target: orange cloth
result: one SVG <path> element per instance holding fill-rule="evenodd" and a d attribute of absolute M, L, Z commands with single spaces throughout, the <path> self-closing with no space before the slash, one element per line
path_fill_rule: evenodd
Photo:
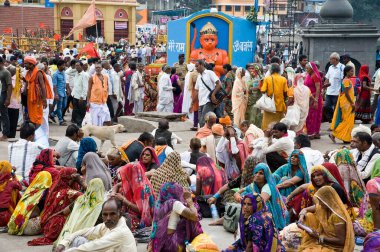
<path fill-rule="evenodd" d="M 197 133 L 196 133 L 195 137 L 201 139 L 206 137 L 212 134 L 212 130 L 207 127 L 207 124 L 202 127 L 203 128 L 198 129 Z"/>
<path fill-rule="evenodd" d="M 37 124 L 42 124 L 43 118 L 43 101 L 41 95 L 41 90 L 38 84 L 38 80 L 37 76 L 38 72 L 42 73 L 46 92 L 46 99 L 53 99 L 52 91 L 50 87 L 49 82 L 44 72 L 38 70 L 36 66 L 32 71 L 29 70 L 26 75 L 25 78 L 28 84 L 27 101 L 27 106 L 30 122 Z"/>
<path fill-rule="evenodd" d="M 155 151 L 157 156 L 161 155 L 161 153 L 165 150 L 168 145 L 156 145 L 155 147 Z"/>
<path fill-rule="evenodd" d="M 90 103 L 99 104 L 99 105 L 106 104 L 108 96 L 108 76 L 104 75 L 103 76 L 103 84 L 102 82 L 97 75 L 98 74 L 94 74 L 93 77 L 93 83 L 91 91 L 90 99 Z"/>
<path fill-rule="evenodd" d="M 227 115 L 225 117 L 219 118 L 219 123 L 225 126 L 232 126 L 232 122 L 230 117 Z"/>

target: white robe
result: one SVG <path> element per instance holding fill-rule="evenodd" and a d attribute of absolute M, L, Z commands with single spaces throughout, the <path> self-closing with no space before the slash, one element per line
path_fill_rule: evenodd
<path fill-rule="evenodd" d="M 189 110 L 191 106 L 192 99 L 191 98 L 191 90 L 189 90 L 189 85 L 191 78 L 191 73 L 193 72 L 187 72 L 185 76 L 185 80 L 183 96 L 182 111 L 183 113 L 187 113 L 190 120 L 193 120 L 194 112 L 190 113 Z"/>

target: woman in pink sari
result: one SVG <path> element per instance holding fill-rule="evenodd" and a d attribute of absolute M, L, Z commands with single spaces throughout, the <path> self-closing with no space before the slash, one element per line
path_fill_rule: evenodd
<path fill-rule="evenodd" d="M 304 83 L 309 88 L 311 92 L 310 101 L 309 113 L 306 121 L 307 133 L 311 139 L 320 139 L 320 130 L 322 119 L 322 111 L 323 107 L 322 94 L 322 80 L 317 67 L 314 62 L 309 62 L 307 65 L 307 76 Z"/>

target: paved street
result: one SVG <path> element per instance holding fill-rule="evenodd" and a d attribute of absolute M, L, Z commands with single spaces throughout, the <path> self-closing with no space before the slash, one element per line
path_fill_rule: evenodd
<path fill-rule="evenodd" d="M 1 247 L 0 251 L 14 252 L 19 251 L 38 252 L 46 252 L 51 251 L 51 246 L 31 247 L 27 247 L 27 242 L 35 237 L 19 236 L 13 236 L 6 234 L 0 234 L 0 243 Z M 221 227 L 213 227 L 207 226 L 211 219 L 202 220 L 203 230 L 211 236 L 220 249 L 224 249 L 233 242 L 233 234 L 227 232 Z M 188 147 L 190 140 L 194 135 L 195 133 L 188 130 L 191 126 L 191 122 L 178 122 L 170 124 L 170 129 L 183 139 L 183 142 L 177 146 L 176 150 L 180 152 L 185 151 Z M 328 124 L 324 123 L 322 127 L 322 138 L 319 140 L 312 140 L 312 148 L 318 149 L 324 153 L 325 151 L 335 149 L 342 145 L 332 143 L 327 134 Z M 60 127 L 56 125 L 52 125 L 50 131 L 50 137 L 54 139 L 58 139 L 63 136 L 64 136 L 66 127 Z M 119 145 L 133 138 L 137 138 L 139 134 L 135 133 L 123 133 L 117 135 L 116 143 Z M 0 142 L 0 159 L 7 159 L 7 143 Z M 146 251 L 146 244 L 138 244 L 138 251 L 141 252 Z M 103 148 L 103 152 L 106 152 L 111 146 L 109 142 L 106 142 Z M 95 141 L 99 144 L 98 140 Z"/>

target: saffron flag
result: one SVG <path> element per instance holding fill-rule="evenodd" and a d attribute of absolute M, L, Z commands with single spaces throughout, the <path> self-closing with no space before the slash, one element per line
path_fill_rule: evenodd
<path fill-rule="evenodd" d="M 100 56 L 97 51 L 95 47 L 93 42 L 88 43 L 85 47 L 84 47 L 80 50 L 79 55 L 80 56 L 84 55 L 89 56 L 93 58 L 100 58 Z M 88 56 L 87 58 L 89 58 Z"/>
<path fill-rule="evenodd" d="M 67 34 L 66 38 L 71 36 L 75 31 L 89 27 L 90 27 L 96 24 L 96 15 L 95 0 L 92 0 L 92 1 L 89 7 L 83 16 L 79 21 L 72 29 L 68 35 Z"/>
<path fill-rule="evenodd" d="M 3 33 L 7 34 L 11 34 L 13 30 L 11 27 L 7 27 L 9 28 L 5 28 L 3 29 Z"/>

